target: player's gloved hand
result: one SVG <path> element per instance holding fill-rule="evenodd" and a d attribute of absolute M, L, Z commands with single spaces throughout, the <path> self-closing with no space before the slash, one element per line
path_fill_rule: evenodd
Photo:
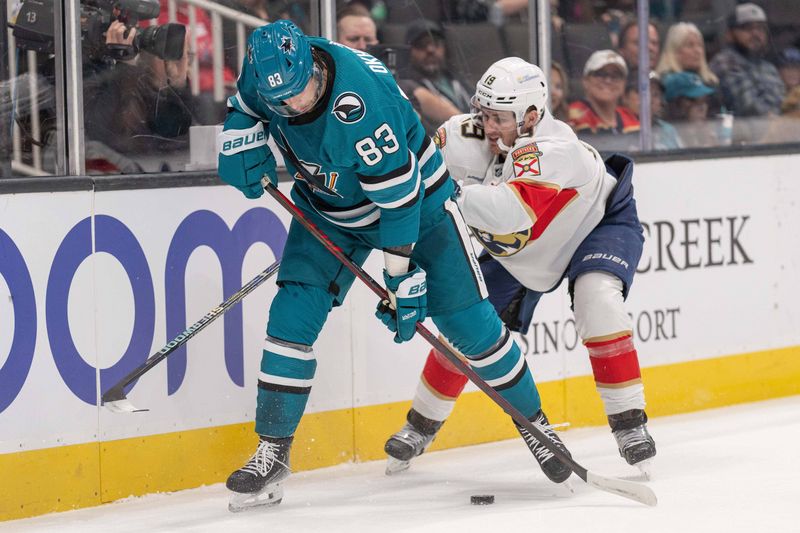
<path fill-rule="evenodd" d="M 238 189 L 248 198 L 254 199 L 260 197 L 264 192 L 261 180 L 266 175 L 275 186 L 278 182 L 274 157 L 267 145 L 266 136 L 263 126 L 260 122 L 250 128 L 244 129 L 231 129 L 225 130 L 219 135 L 218 142 L 220 147 L 218 161 L 218 173 L 223 180 Z"/>
<path fill-rule="evenodd" d="M 416 323 L 423 321 L 427 315 L 427 296 L 426 273 L 419 267 L 412 264 L 409 272 L 398 276 L 390 276 L 384 269 L 384 279 L 389 295 L 390 301 L 383 301 L 378 304 L 376 315 L 391 331 L 395 332 L 394 341 L 400 343 L 410 340 L 414 336 Z"/>

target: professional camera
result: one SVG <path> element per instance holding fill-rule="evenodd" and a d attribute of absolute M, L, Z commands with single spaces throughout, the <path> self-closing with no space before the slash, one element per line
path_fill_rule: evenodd
<path fill-rule="evenodd" d="M 138 28 L 132 46 L 115 44 L 105 45 L 105 33 L 112 22 L 117 20 L 123 23 L 129 28 L 137 27 L 139 21 L 158 17 L 160 12 L 159 0 L 82 0 L 81 5 L 80 18 L 81 32 L 84 48 L 92 60 L 107 57 L 119 60 L 131 59 L 140 51 L 145 51 L 167 60 L 177 60 L 183 57 L 186 28 L 181 24 L 172 23 Z M 20 8 L 16 20 L 13 33 L 19 48 L 52 54 L 54 50 L 54 21 L 52 0 L 25 0 Z"/>

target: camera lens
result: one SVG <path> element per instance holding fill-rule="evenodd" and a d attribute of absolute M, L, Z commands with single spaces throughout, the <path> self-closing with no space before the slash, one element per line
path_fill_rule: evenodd
<path fill-rule="evenodd" d="M 183 56 L 186 31 L 185 25 L 176 23 L 170 23 L 158 26 L 150 26 L 141 30 L 136 36 L 134 40 L 134 44 L 137 49 L 151 53 L 164 60 L 178 60 Z"/>

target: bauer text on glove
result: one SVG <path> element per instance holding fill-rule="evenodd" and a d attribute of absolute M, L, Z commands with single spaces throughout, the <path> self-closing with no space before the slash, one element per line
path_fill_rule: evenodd
<path fill-rule="evenodd" d="M 277 184 L 277 177 L 275 159 L 267 144 L 267 136 L 262 123 L 258 122 L 250 128 L 244 129 L 228 129 L 219 134 L 218 141 L 219 148 L 218 171 L 221 178 L 238 189 L 248 198 L 259 198 L 263 193 L 263 186 L 260 180 L 266 175 L 273 184 Z"/>
<path fill-rule="evenodd" d="M 394 340 L 398 343 L 410 340 L 414 336 L 416 323 L 424 321 L 427 315 L 427 289 L 425 272 L 417 266 L 411 265 L 412 269 L 407 273 L 396 276 L 391 276 L 384 270 L 384 279 L 391 302 L 381 302 L 375 314 L 391 331 L 395 332 Z"/>

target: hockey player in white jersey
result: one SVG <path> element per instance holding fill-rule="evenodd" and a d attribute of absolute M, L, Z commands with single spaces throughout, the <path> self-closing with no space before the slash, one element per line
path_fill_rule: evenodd
<path fill-rule="evenodd" d="M 479 80 L 473 100 L 474 113 L 452 117 L 437 132 L 434 139 L 442 151 L 452 177 L 463 184 L 458 201 L 466 221 L 486 251 L 480 259 L 491 302 L 509 329 L 526 333 L 541 294 L 555 290 L 564 278 L 568 279 L 577 331 L 588 351 L 596 385 L 621 456 L 631 465 L 644 466 L 656 453 L 655 444 L 646 427 L 645 401 L 637 355 L 632 338 L 632 323 L 623 307 L 642 251 L 643 235 L 636 210 L 631 181 L 633 162 L 618 153 L 604 161 L 593 147 L 580 141 L 568 125 L 555 119 L 546 108 L 548 89 L 542 70 L 519 58 L 507 58 L 494 63 Z M 388 473 L 402 470 L 430 445 L 467 381 L 440 353 L 430 350 L 406 424 L 386 442 L 385 450 L 389 456 Z M 531 436 L 520 430 L 531 449 Z"/>

